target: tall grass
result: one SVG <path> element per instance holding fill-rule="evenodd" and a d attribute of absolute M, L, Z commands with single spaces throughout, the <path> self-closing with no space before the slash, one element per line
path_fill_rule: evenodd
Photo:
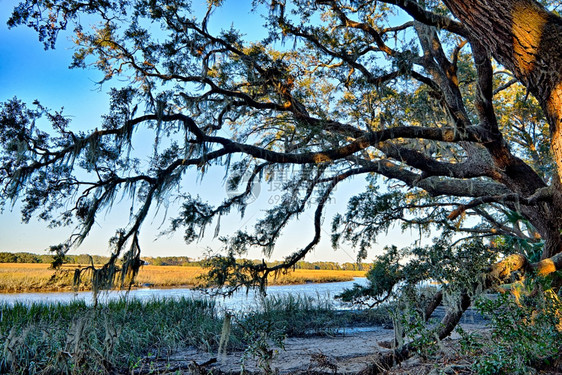
<path fill-rule="evenodd" d="M 220 335 L 222 323 L 214 301 L 184 299 L 174 300 L 155 300 L 147 302 L 131 301 L 115 301 L 98 308 L 89 307 L 81 301 L 68 304 L 18 304 L 1 307 L 0 332 L 0 341 L 5 343 L 0 349 L 0 373 L 29 374 L 40 372 L 46 374 L 93 374 L 117 372 L 137 368 L 144 364 L 146 358 L 157 361 L 182 348 L 193 346 L 209 351 L 217 346 L 217 339 Z"/>
<path fill-rule="evenodd" d="M 60 287 L 64 288 L 66 286 L 70 287 L 72 280 L 70 272 L 65 280 L 60 280 L 56 281 L 53 279 L 54 271 L 50 269 L 48 264 L 36 264 L 0 263 L 0 291 L 7 292 L 16 292 L 41 290 L 46 287 L 51 290 L 56 290 Z"/>
<path fill-rule="evenodd" d="M 365 271 L 337 270 L 315 270 L 297 269 L 286 274 L 282 274 L 277 277 L 273 276 L 270 277 L 269 281 L 271 285 L 299 284 L 312 283 L 324 283 L 335 282 L 350 281 L 357 277 L 365 277 Z"/>
<path fill-rule="evenodd" d="M 171 354 L 189 347 L 194 347 L 217 354 L 221 338 L 225 316 L 213 300 L 182 299 L 157 299 L 147 302 L 119 300 L 94 307 L 81 302 L 74 302 L 67 304 L 28 304 L 0 305 L 0 373 L 19 374 L 87 374 L 134 373 L 148 369 L 155 363 L 165 363 Z M 255 350 L 257 341 L 267 346 L 272 339 L 281 340 L 286 336 L 333 335 L 350 321 L 349 317 L 336 311 L 332 303 L 325 298 L 314 299 L 309 297 L 288 295 L 281 297 L 270 297 L 259 302 L 254 312 L 248 312 L 233 316 L 225 346 L 227 351 L 247 351 L 249 347 Z"/>
<path fill-rule="evenodd" d="M 331 299 L 318 296 L 315 298 L 310 296 L 296 295 L 292 295 L 275 296 L 271 296 L 261 300 L 255 312 L 251 314 L 250 320 L 263 321 L 271 321 L 275 323 L 281 331 L 288 336 L 298 337 L 312 335 L 334 335 L 339 327 L 346 325 L 346 320 L 342 314 L 338 314 Z"/>
<path fill-rule="evenodd" d="M 71 290 L 73 281 L 73 271 L 76 265 L 65 265 L 62 270 L 56 273 L 45 264 L 0 263 L 0 292 L 52 291 L 60 291 Z M 148 265 L 142 267 L 136 279 L 135 286 L 142 286 L 146 285 L 157 288 L 182 287 L 194 287 L 200 284 L 198 277 L 205 272 L 204 268 L 191 266 L 158 266 Z M 353 271 L 303 270 L 299 269 L 277 277 L 270 277 L 270 285 L 316 283 L 347 281 L 366 274 L 362 271 Z M 85 277 L 80 289 L 88 290 L 90 285 Z"/>

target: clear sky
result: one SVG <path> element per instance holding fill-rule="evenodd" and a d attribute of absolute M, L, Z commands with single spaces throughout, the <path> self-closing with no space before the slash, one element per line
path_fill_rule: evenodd
<path fill-rule="evenodd" d="M 0 0 L 0 102 L 16 97 L 30 104 L 35 98 L 51 109 L 64 108 L 64 113 L 72 118 L 73 129 L 92 129 L 99 126 L 100 116 L 108 110 L 108 92 L 114 82 L 106 83 L 101 87 L 95 83 L 102 77 L 97 70 L 68 69 L 71 60 L 72 52 L 68 34 L 62 35 L 55 50 L 45 51 L 34 31 L 23 27 L 8 30 L 6 22 L 17 0 Z M 44 223 L 33 221 L 26 225 L 22 224 L 17 204 L 12 211 L 6 210 L 0 217 L 0 251 L 25 251 L 41 253 L 50 245 L 62 243 L 70 232 L 70 228 L 58 229 L 48 229 Z M 197 244 L 185 245 L 181 233 L 158 238 L 158 233 L 166 229 L 169 218 L 175 216 L 171 207 L 169 213 L 162 209 L 148 218 L 143 227 L 141 246 L 144 256 L 168 255 L 200 257 L 208 246 L 215 249 L 221 244 L 212 237 L 214 227 L 209 228 L 206 237 Z M 305 260 L 312 261 L 321 260 L 347 262 L 355 260 L 355 252 L 349 248 L 334 251 L 329 244 L 329 231 L 331 219 L 335 213 L 344 211 L 348 198 L 361 189 L 362 178 L 358 178 L 350 183 L 340 184 L 332 202 L 327 207 L 324 223 L 323 240 Z M 117 205 L 112 211 L 100 217 L 99 223 L 82 246 L 72 252 L 108 255 L 107 242 L 116 229 L 127 225 L 128 207 L 123 203 Z M 253 38 L 259 30 L 258 14 L 249 14 L 249 1 L 230 0 L 225 2 L 225 8 L 215 13 L 210 26 L 210 30 L 229 27 L 235 19 L 235 26 Z M 313 212 L 305 212 L 297 221 L 290 224 L 271 259 L 280 259 L 307 244 L 313 236 Z M 249 227 L 280 193 L 273 184 L 262 186 L 258 200 L 249 207 L 243 219 L 235 215 L 221 219 L 221 234 L 227 234 L 241 228 Z M 215 204 L 225 199 L 224 170 L 213 170 L 200 182 L 188 182 L 190 192 L 194 195 L 199 195 Z M 388 244 L 405 245 L 412 240 L 413 234 L 401 234 L 399 230 L 394 230 L 373 249 L 379 249 Z M 261 258 L 260 253 L 251 253 L 250 258 Z M 375 255 L 373 250 L 368 259 Z"/>

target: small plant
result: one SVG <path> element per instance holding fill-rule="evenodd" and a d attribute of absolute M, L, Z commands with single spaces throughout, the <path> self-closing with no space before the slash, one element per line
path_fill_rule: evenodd
<path fill-rule="evenodd" d="M 460 338 L 459 342 L 460 346 L 460 352 L 473 357 L 480 354 L 480 352 L 483 347 L 483 338 L 476 333 L 466 332 L 460 325 L 456 327 L 456 332 L 459 334 Z"/>
<path fill-rule="evenodd" d="M 286 337 L 285 331 L 285 327 L 270 317 L 265 318 L 254 315 L 250 315 L 241 320 L 237 321 L 244 334 L 244 340 L 247 344 L 242 357 L 241 365 L 242 373 L 244 373 L 246 368 L 246 362 L 248 358 L 253 358 L 257 360 L 257 366 L 265 374 L 273 374 L 277 372 L 272 369 L 272 362 L 279 349 L 284 350 L 284 341 Z"/>
<path fill-rule="evenodd" d="M 437 352 L 439 348 L 439 339 L 437 336 L 437 327 L 431 327 L 427 325 L 425 320 L 419 312 L 414 310 L 405 310 L 401 316 L 401 324 L 404 330 L 405 336 L 411 338 L 413 341 L 415 350 L 424 358 L 428 358 L 434 356 Z"/>
<path fill-rule="evenodd" d="M 336 334 L 338 328 L 345 324 L 345 318 L 337 312 L 331 300 L 327 297 L 318 296 L 315 298 L 311 296 L 293 295 L 286 295 L 282 296 L 272 296 L 262 299 L 254 313 L 257 319 L 269 320 L 278 322 L 278 326 L 284 327 L 284 332 L 287 336 L 296 337 L 315 335 L 326 335 L 331 336 Z"/>

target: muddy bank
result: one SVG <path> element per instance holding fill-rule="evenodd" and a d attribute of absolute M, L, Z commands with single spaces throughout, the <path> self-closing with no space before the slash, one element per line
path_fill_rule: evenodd
<path fill-rule="evenodd" d="M 284 343 L 284 348 L 275 348 L 274 357 L 270 367 L 276 372 L 282 374 L 356 374 L 365 369 L 368 365 L 376 362 L 379 355 L 390 350 L 387 345 L 394 339 L 394 330 L 380 326 L 354 327 L 342 329 L 340 333 L 331 337 L 319 337 L 287 338 Z M 220 357 L 215 354 L 202 351 L 193 348 L 176 353 L 168 358 L 167 363 L 150 363 L 149 359 L 136 374 L 148 373 L 149 367 L 170 373 L 193 374 L 239 374 L 244 359 L 245 372 L 250 373 L 261 373 L 258 360 L 254 357 L 244 358 L 243 352 L 230 352 L 225 356 Z M 461 325 L 464 330 L 470 332 L 487 329 L 486 322 L 475 310 L 469 309 L 463 318 Z M 427 373 L 431 370 L 431 366 L 424 366 L 414 359 L 401 368 L 407 373 L 417 367 L 416 373 Z M 451 347 L 459 337 L 456 333 L 443 342 L 443 347 Z M 438 320 L 444 313 L 444 308 L 438 308 L 434 315 Z"/>

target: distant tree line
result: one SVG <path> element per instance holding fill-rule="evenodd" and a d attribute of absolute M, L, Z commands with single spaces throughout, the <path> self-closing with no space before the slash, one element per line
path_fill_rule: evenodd
<path fill-rule="evenodd" d="M 295 264 L 294 268 L 297 269 L 320 270 L 368 270 L 371 268 L 370 264 L 363 263 L 361 264 L 349 262 L 348 263 L 328 262 L 327 261 L 313 262 L 300 261 Z M 143 260 L 150 265 L 167 266 L 203 266 L 206 262 L 202 260 L 193 260 L 188 257 L 183 257 L 171 256 L 169 257 L 143 257 Z M 282 261 L 272 261 L 270 262 L 266 262 L 269 267 L 282 263 Z M 255 260 L 254 263 L 261 263 L 261 260 Z"/>
<path fill-rule="evenodd" d="M 314 262 L 298 261 L 295 267 L 297 269 L 305 269 L 328 270 L 351 270 L 355 271 L 360 270 L 366 270 L 370 269 L 370 264 L 365 263 L 349 262 L 343 263 L 323 261 L 319 262 Z M 282 262 L 273 262 L 273 264 L 280 263 Z"/>
<path fill-rule="evenodd" d="M 322 270 L 368 270 L 370 265 L 363 263 L 361 264 L 349 262 L 345 263 L 329 262 L 325 261 L 319 262 L 311 262 L 301 261 L 296 263 L 295 269 Z M 7 252 L 0 252 L 0 263 L 52 263 L 54 259 L 54 255 L 43 255 L 24 252 L 13 253 Z M 194 260 L 185 256 L 168 256 L 166 257 L 144 257 L 145 264 L 161 266 L 202 266 L 204 262 L 199 260 Z M 105 264 L 110 258 L 106 256 L 79 254 L 81 255 L 66 255 L 64 259 L 63 263 L 68 264 L 80 264 L 82 265 L 89 264 L 93 261 L 94 264 Z M 273 266 L 282 262 L 280 261 L 267 262 L 269 266 Z"/>
<path fill-rule="evenodd" d="M 151 265 L 164 266 L 201 266 L 202 262 L 194 260 L 188 257 L 184 256 L 169 256 L 167 257 L 143 257 L 142 259 L 146 262 Z"/>
<path fill-rule="evenodd" d="M 24 252 L 13 253 L 7 252 L 0 252 L 0 263 L 52 263 L 54 259 L 54 255 L 43 255 Z M 63 263 L 68 264 L 89 264 L 93 261 L 96 264 L 103 264 L 109 260 L 109 257 L 95 255 L 91 256 L 82 254 L 80 255 L 68 255 L 64 257 Z"/>

